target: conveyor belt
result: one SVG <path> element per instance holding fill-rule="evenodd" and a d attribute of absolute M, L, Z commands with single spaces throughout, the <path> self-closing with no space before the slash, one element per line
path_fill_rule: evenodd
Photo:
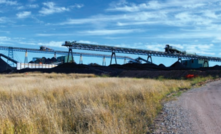
<path fill-rule="evenodd" d="M 26 52 L 39 53 L 54 54 L 54 53 L 63 55 L 67 55 L 68 53 L 68 51 L 64 51 L 50 50 L 43 50 L 45 51 L 38 49 L 26 48 L 16 47 L 0 46 L 0 50 L 8 50 L 9 48 L 14 50 L 12 51 Z M 90 57 L 100 57 L 111 58 L 111 55 L 99 54 L 87 53 L 83 53 L 73 52 L 74 56 L 75 55 L 81 56 L 79 55 Z M 131 60 L 132 58 L 125 56 L 116 56 L 117 59 L 124 59 Z"/>
<path fill-rule="evenodd" d="M 116 47 L 103 45 L 89 44 L 84 43 L 70 42 L 64 42 L 66 43 L 61 46 L 65 46 L 74 49 L 89 50 L 94 51 L 109 52 L 122 53 L 127 54 L 144 55 L 150 56 L 167 57 L 175 58 L 190 59 L 203 59 L 209 61 L 221 62 L 221 58 L 219 57 L 215 57 L 203 56 L 187 54 L 186 55 L 182 54 L 171 54 L 159 51 L 155 51 L 142 49 L 134 49 L 130 48 Z"/>

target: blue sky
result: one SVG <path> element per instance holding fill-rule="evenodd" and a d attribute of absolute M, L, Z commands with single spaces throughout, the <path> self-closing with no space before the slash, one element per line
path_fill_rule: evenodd
<path fill-rule="evenodd" d="M 220 57 L 221 55 L 220 47 L 221 39 L 221 1 L 219 0 L 160 0 L 97 0 L 58 0 L 54 1 L 44 0 L 0 0 L 0 45 L 7 46 L 12 46 L 37 48 L 41 45 L 49 46 L 57 50 L 68 50 L 60 46 L 67 40 L 75 40 L 79 42 L 106 45 L 153 50 L 164 51 L 165 44 L 169 44 L 190 52 L 195 52 L 200 55 L 215 56 Z M 167 66 L 178 59 L 165 59 L 154 57 L 154 62 L 158 64 L 164 62 Z M 23 62 L 23 55 L 18 52 L 19 55 Z M 135 55 L 128 55 L 134 58 L 139 57 Z M 30 54 L 30 60 L 32 56 L 37 56 Z"/>

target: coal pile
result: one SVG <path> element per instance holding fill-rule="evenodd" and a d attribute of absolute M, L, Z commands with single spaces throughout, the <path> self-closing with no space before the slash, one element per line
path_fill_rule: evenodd
<path fill-rule="evenodd" d="M 34 61 L 30 61 L 29 63 L 36 63 L 39 64 L 37 63 L 50 64 L 58 61 L 57 60 L 57 59 L 53 57 L 52 58 L 48 58 L 42 57 L 43 58 L 39 58 Z"/>
<path fill-rule="evenodd" d="M 80 64 L 72 63 L 63 63 L 65 64 L 61 64 L 54 68 L 50 69 L 28 69 L 28 68 L 20 70 L 17 70 L 18 73 L 30 72 L 34 72 L 51 73 L 53 72 L 58 73 L 80 73 L 85 74 L 83 73 L 90 74 L 95 74 L 99 75 L 106 74 L 111 76 L 119 74 L 122 70 L 121 69 L 113 68 L 105 66 L 96 66 Z"/>
<path fill-rule="evenodd" d="M 96 63 L 91 63 L 87 65 L 94 66 L 102 66 Z"/>
<path fill-rule="evenodd" d="M 71 63 L 67 63 L 61 64 L 54 68 L 50 69 L 27 69 L 17 70 L 18 73 L 31 72 L 35 72 L 50 73 L 54 72 L 55 73 L 80 73 L 84 74 L 85 73 L 90 74 L 101 75 L 103 74 L 111 76 L 126 77 L 130 77 L 151 78 L 157 78 L 160 76 L 164 78 L 173 78 L 171 79 L 184 78 L 188 74 L 192 74 L 200 76 L 206 76 L 210 75 L 213 76 L 217 76 L 217 75 L 221 76 L 220 72 L 221 68 L 221 66 L 217 66 L 205 68 L 188 68 L 179 62 L 176 62 L 169 67 L 167 67 L 162 64 L 158 65 L 154 64 L 148 64 L 130 63 L 122 65 L 117 64 L 113 64 L 108 66 L 103 66 L 96 64 L 88 64 L 90 65 Z"/>
<path fill-rule="evenodd" d="M 109 67 L 122 69 L 125 70 L 154 70 L 163 69 L 155 64 L 151 63 L 144 64 L 132 63 L 128 63 L 123 65 L 114 64 L 109 66 Z"/>
<path fill-rule="evenodd" d="M 221 66 L 217 65 L 216 65 L 212 67 L 211 68 L 211 69 L 216 70 L 221 70 Z"/>
<path fill-rule="evenodd" d="M 0 72 L 9 72 L 13 70 L 14 69 L 3 60 L 0 58 Z"/>
<path fill-rule="evenodd" d="M 157 65 L 161 68 L 165 68 L 167 67 L 163 64 L 162 64 Z"/>
<path fill-rule="evenodd" d="M 63 63 L 65 64 L 61 64 L 54 68 L 73 68 L 77 67 L 77 64 L 75 63 Z"/>
<path fill-rule="evenodd" d="M 176 62 L 170 66 L 170 68 L 175 69 L 187 69 L 187 67 L 183 65 L 183 64 L 178 61 Z"/>
<path fill-rule="evenodd" d="M 122 71 L 121 69 L 113 68 L 105 66 L 101 66 L 97 64 L 96 65 L 94 64 L 87 65 L 81 64 L 69 63 L 65 63 L 63 64 L 62 64 L 54 68 L 53 70 L 57 72 L 63 71 L 67 73 L 71 73 L 75 72 L 78 73 L 92 73 L 100 75 L 101 74 L 107 74 L 109 75 L 116 74 Z"/>

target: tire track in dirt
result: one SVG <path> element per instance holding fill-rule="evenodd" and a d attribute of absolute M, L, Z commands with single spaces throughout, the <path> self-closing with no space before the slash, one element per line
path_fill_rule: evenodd
<path fill-rule="evenodd" d="M 179 100 L 180 105 L 186 110 L 189 112 L 189 119 L 192 124 L 192 128 L 194 132 L 194 133 L 207 134 L 216 134 L 221 133 L 221 81 L 217 81 L 215 82 L 209 83 L 204 86 L 200 88 L 194 89 L 183 94 Z"/>

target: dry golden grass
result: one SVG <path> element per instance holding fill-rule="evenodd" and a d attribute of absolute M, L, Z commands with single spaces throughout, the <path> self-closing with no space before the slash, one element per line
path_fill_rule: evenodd
<path fill-rule="evenodd" d="M 172 91 L 176 91 L 179 88 L 186 88 L 190 87 L 190 82 L 182 80 L 158 80 L 144 79 L 122 78 L 111 78 L 95 77 L 94 75 L 64 74 L 35 74 L 24 74 L 2 75 L 0 77 L 0 133 L 4 134 L 21 133 L 25 134 L 27 133 L 34 134 L 43 133 L 56 134 L 63 133 L 67 134 L 72 133 L 78 133 L 83 134 L 87 133 L 100 134 L 133 134 L 146 133 L 149 129 L 148 127 L 153 121 L 158 112 L 161 108 L 161 102 L 162 98 Z"/>

